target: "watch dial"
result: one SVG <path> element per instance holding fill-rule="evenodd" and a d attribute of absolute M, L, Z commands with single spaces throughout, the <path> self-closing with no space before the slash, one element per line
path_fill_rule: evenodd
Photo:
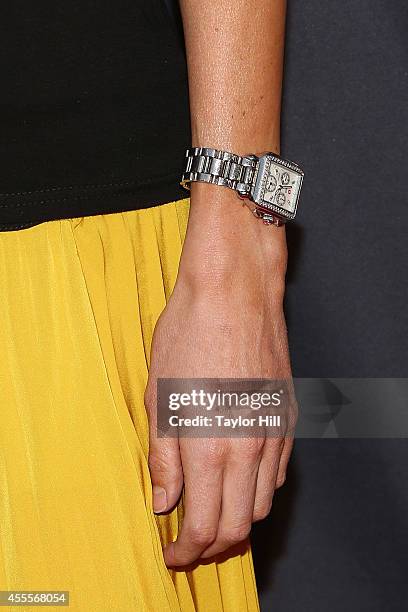
<path fill-rule="evenodd" d="M 301 183 L 301 176 L 297 173 L 272 162 L 269 167 L 269 173 L 265 182 L 265 187 L 262 199 L 267 203 L 280 207 L 290 213 L 294 213 Z"/>
<path fill-rule="evenodd" d="M 278 192 L 277 192 L 275 200 L 276 200 L 277 205 L 283 208 L 284 206 L 285 208 L 286 200 L 286 196 L 284 192 L 280 191 Z"/>

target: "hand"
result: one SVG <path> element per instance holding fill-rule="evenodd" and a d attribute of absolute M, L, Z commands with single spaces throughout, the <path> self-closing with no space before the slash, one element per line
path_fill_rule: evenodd
<path fill-rule="evenodd" d="M 247 538 L 253 522 L 266 517 L 270 510 L 275 489 L 283 484 L 292 445 L 291 438 L 262 437 L 256 438 L 157 438 L 155 434 L 156 414 L 156 378 L 273 378 L 288 379 L 291 375 L 286 330 L 283 312 L 284 279 L 286 266 L 286 249 L 284 229 L 267 227 L 255 219 L 246 208 L 240 207 L 235 195 L 219 188 L 213 191 L 206 186 L 196 185 L 192 197 L 197 196 L 192 207 L 176 285 L 169 301 L 158 321 L 153 338 L 149 379 L 145 399 L 150 425 L 150 444 L 149 463 L 153 485 L 155 512 L 171 510 L 179 500 L 184 485 L 184 520 L 177 540 L 164 549 L 166 564 L 170 566 L 186 565 L 198 559 L 212 556 Z M 231 226 L 231 210 L 235 212 L 236 224 Z"/>

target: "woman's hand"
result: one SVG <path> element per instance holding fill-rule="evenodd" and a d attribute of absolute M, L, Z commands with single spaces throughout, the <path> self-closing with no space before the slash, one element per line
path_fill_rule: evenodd
<path fill-rule="evenodd" d="M 176 541 L 165 548 L 165 559 L 168 566 L 184 565 L 220 552 L 248 537 L 252 522 L 264 518 L 270 511 L 274 490 L 283 484 L 292 444 L 291 438 L 262 437 L 256 438 L 156 438 L 156 378 L 264 378 L 287 379 L 291 376 L 286 330 L 282 306 L 286 265 L 285 228 L 267 227 L 254 218 L 248 209 L 241 206 L 236 195 L 225 188 L 195 183 L 192 187 L 192 207 L 176 285 L 169 301 L 156 326 L 152 346 L 150 372 L 145 398 L 151 429 L 149 464 L 153 485 L 155 512 L 171 510 L 179 500 L 183 485 L 185 489 L 185 513 L 182 528 Z"/>

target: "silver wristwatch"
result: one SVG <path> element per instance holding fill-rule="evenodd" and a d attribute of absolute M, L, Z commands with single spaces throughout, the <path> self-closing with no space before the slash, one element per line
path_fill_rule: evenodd
<path fill-rule="evenodd" d="M 186 164 L 180 184 L 189 190 L 190 181 L 202 181 L 231 188 L 243 199 L 254 215 L 261 219 L 267 224 L 281 225 L 295 217 L 304 174 L 297 164 L 281 158 L 273 152 L 267 152 L 259 156 L 253 154 L 240 156 L 230 152 L 204 147 L 196 147 L 186 150 Z"/>

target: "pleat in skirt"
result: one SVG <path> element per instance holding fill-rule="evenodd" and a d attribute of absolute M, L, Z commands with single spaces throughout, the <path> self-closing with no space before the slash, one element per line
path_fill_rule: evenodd
<path fill-rule="evenodd" d="M 148 372 L 151 340 L 154 326 L 174 286 L 188 218 L 189 200 L 185 199 L 142 210 L 50 221 L 25 229 L 0 233 L 0 590 L 37 591 L 69 591 L 70 610 L 84 612 L 222 612 L 259 611 L 250 544 L 246 542 L 235 554 L 221 555 L 185 571 L 166 568 L 162 546 L 176 538 L 182 517 L 182 501 L 171 514 L 156 516 L 152 509 L 152 489 L 148 466 L 148 425 L 143 398 Z M 39 607 L 25 605 L 23 610 L 34 611 Z"/>

